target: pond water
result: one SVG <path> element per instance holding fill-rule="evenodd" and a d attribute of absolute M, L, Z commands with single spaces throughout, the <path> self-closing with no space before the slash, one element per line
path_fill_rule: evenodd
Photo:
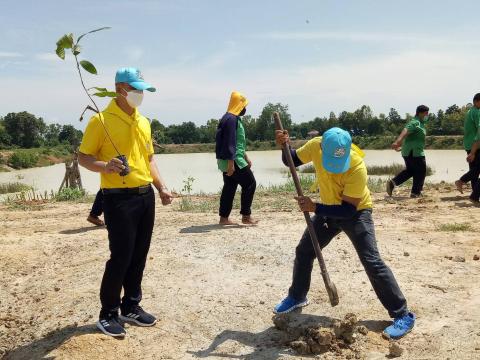
<path fill-rule="evenodd" d="M 217 192 L 222 186 L 222 177 L 216 166 L 215 153 L 196 153 L 194 154 L 165 154 L 155 155 L 155 159 L 162 175 L 170 189 L 181 190 L 184 182 L 188 177 L 193 177 L 193 192 L 203 192 L 208 193 Z M 434 174 L 428 177 L 426 181 L 435 182 L 445 181 L 452 182 L 460 177 L 468 168 L 465 151 L 459 150 L 426 150 L 427 164 L 434 168 Z M 57 191 L 62 181 L 65 171 L 64 163 L 51 166 L 20 170 L 0 174 L 0 183 L 17 181 L 34 186 L 39 191 Z M 284 168 L 279 150 L 275 151 L 252 151 L 248 153 L 253 162 L 253 169 L 258 184 L 266 186 L 270 184 L 283 184 L 286 179 L 286 172 L 281 172 Z M 366 155 L 365 159 L 366 165 L 389 165 L 393 163 L 403 164 L 403 159 L 400 154 L 392 150 L 365 150 Z M 99 187 L 99 174 L 81 168 L 81 173 L 83 185 L 89 193 L 95 193 Z"/>

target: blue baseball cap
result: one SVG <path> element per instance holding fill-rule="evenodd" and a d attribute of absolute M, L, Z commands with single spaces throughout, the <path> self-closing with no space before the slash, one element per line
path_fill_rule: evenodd
<path fill-rule="evenodd" d="M 352 142 L 350 134 L 346 131 L 338 127 L 334 127 L 323 133 L 321 147 L 322 145 L 322 166 L 329 172 L 337 174 L 346 172 L 350 166 L 350 153 Z"/>
<path fill-rule="evenodd" d="M 116 73 L 115 79 L 115 83 L 126 83 L 128 84 L 137 90 L 147 90 L 151 92 L 155 92 L 156 88 L 145 82 L 141 73 L 139 69 L 131 67 L 123 68 L 119 69 Z"/>

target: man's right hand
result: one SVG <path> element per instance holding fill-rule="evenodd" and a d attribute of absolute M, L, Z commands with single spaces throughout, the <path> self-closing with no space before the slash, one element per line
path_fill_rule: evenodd
<path fill-rule="evenodd" d="M 105 164 L 105 167 L 103 172 L 108 174 L 113 173 L 118 173 L 122 172 L 125 168 L 122 161 L 120 159 L 116 158 L 112 158 L 110 161 Z"/>
<path fill-rule="evenodd" d="M 470 152 L 467 157 L 467 162 L 471 163 L 472 162 L 473 162 L 475 158 L 475 154 L 474 152 Z"/>
<path fill-rule="evenodd" d="M 290 141 L 289 135 L 287 130 L 276 130 L 275 132 L 275 136 L 276 144 L 282 146 L 286 143 L 289 143 Z"/>
<path fill-rule="evenodd" d="M 392 143 L 391 148 L 395 150 L 396 151 L 400 151 L 401 149 L 401 145 L 398 141 L 394 141 L 396 142 Z"/>
<path fill-rule="evenodd" d="M 232 160 L 228 160 L 227 170 L 226 175 L 228 176 L 232 176 L 235 170 L 234 161 Z"/>
<path fill-rule="evenodd" d="M 160 192 L 159 190 L 159 195 L 163 206 L 165 206 L 171 204 L 174 198 L 172 193 L 166 188 L 161 188 Z"/>

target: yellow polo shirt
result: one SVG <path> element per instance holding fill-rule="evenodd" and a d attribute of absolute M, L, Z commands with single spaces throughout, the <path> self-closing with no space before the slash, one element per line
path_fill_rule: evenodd
<path fill-rule="evenodd" d="M 322 150 L 321 145 L 322 137 L 316 137 L 309 141 L 300 148 L 296 150 L 297 155 L 301 161 L 305 164 L 312 162 L 315 168 L 316 176 L 316 185 L 318 186 L 321 202 L 326 205 L 340 205 L 342 202 L 342 196 L 344 195 L 349 197 L 362 199 L 359 204 L 357 210 L 372 208 L 372 202 L 369 190 L 367 184 L 368 179 L 366 166 L 363 160 L 364 154 L 357 146 L 352 144 L 350 168 L 345 173 L 337 174 L 332 173 L 325 170 L 322 164 Z"/>
<path fill-rule="evenodd" d="M 113 158 L 119 156 L 108 137 L 101 123 L 103 121 L 113 142 L 121 155 L 126 155 L 130 168 L 130 173 L 123 177 L 116 173 L 110 174 L 101 173 L 101 188 L 129 188 L 143 186 L 149 184 L 153 181 L 150 170 L 150 164 L 149 157 L 154 153 L 153 148 L 150 124 L 148 120 L 135 109 L 131 116 L 120 110 L 114 98 L 105 110 L 91 118 L 86 128 L 79 150 L 82 153 L 93 156 L 98 160 L 107 162 Z"/>

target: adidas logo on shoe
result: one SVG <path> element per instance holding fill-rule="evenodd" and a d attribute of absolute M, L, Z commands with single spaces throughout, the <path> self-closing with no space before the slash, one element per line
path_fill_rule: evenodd
<path fill-rule="evenodd" d="M 145 327 L 152 326 L 156 323 L 156 318 L 152 315 L 144 311 L 138 304 L 132 307 L 127 309 L 122 309 L 120 316 L 120 319 L 126 322 L 134 323 L 134 324 Z"/>
<path fill-rule="evenodd" d="M 118 320 L 118 313 L 105 313 L 102 311 L 99 319 L 96 324 L 97 328 L 101 330 L 104 334 L 115 337 L 123 337 L 127 334 L 125 330 Z"/>

